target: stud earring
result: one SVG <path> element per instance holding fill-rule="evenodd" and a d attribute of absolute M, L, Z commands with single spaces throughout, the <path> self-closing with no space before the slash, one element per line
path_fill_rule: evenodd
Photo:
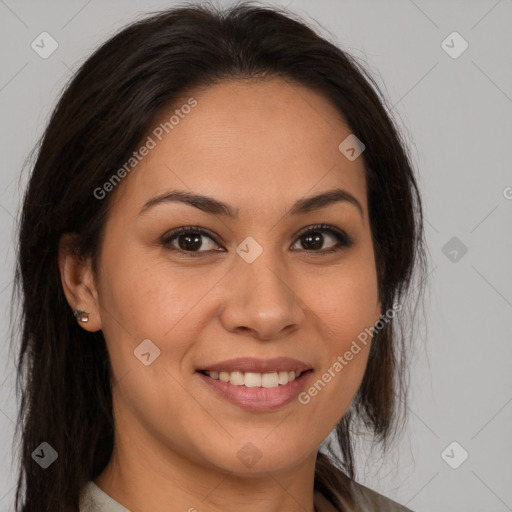
<path fill-rule="evenodd" d="M 88 314 L 86 312 L 79 310 L 78 310 L 74 312 L 74 314 L 75 318 L 80 322 L 86 323 L 87 321 L 88 323 L 89 318 Z"/>

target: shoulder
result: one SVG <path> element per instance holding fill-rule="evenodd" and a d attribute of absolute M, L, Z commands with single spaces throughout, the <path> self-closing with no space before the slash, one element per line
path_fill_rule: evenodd
<path fill-rule="evenodd" d="M 88 481 L 81 490 L 79 501 L 79 512 L 131 512 L 112 498 L 99 488 L 93 481 Z"/>
<path fill-rule="evenodd" d="M 357 506 L 357 510 L 363 510 L 385 512 L 412 512 L 411 510 L 404 506 L 356 482 L 352 482 L 352 486 L 354 491 L 354 496 Z"/>
<path fill-rule="evenodd" d="M 94 498 L 95 490 L 93 485 L 91 481 L 88 481 L 83 487 L 80 494 L 79 501 L 79 512 L 93 512 L 95 509 L 94 502 Z"/>
<path fill-rule="evenodd" d="M 317 489 L 321 492 L 315 495 L 319 505 L 318 512 L 357 512 L 361 511 L 368 512 L 412 512 L 409 508 L 394 501 L 351 479 L 338 468 L 332 467 L 333 473 L 328 485 L 322 489 Z"/>

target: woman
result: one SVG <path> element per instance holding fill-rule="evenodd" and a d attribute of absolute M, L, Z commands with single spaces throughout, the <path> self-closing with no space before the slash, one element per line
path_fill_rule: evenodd
<path fill-rule="evenodd" d="M 106 42 L 85 62 L 62 95 L 43 136 L 23 204 L 19 239 L 17 284 L 22 303 L 22 336 L 19 360 L 21 459 L 16 508 L 24 512 L 47 511 L 297 511 L 407 510 L 356 482 L 352 436 L 364 426 L 384 447 L 398 425 L 406 388 L 404 348 L 411 341 L 397 325 L 415 274 L 425 272 L 421 201 L 406 149 L 371 80 L 353 59 L 288 13 L 247 4 L 221 11 L 196 5 L 171 9 L 130 25 Z M 319 451 L 332 431 L 338 444 Z"/>

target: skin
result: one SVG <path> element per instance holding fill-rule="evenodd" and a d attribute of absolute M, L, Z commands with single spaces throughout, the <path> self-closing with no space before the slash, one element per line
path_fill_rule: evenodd
<path fill-rule="evenodd" d="M 313 511 L 313 480 L 317 449 L 345 413 L 359 387 L 366 367 L 369 345 L 363 348 L 306 406 L 296 400 L 274 411 L 249 412 L 214 394 L 194 370 L 234 357 L 292 357 L 308 363 L 314 370 L 308 381 L 311 386 L 347 350 L 357 335 L 377 322 L 381 313 L 366 194 L 366 184 L 362 157 L 350 162 L 337 147 L 352 132 L 343 118 L 327 99 L 312 90 L 277 79 L 226 82 L 195 91 L 160 117 L 164 121 L 191 96 L 199 102 L 115 189 L 106 223 L 98 276 L 94 279 L 89 260 L 79 259 L 61 245 L 60 266 L 63 286 L 71 308 L 88 311 L 90 320 L 81 327 L 90 331 L 103 330 L 114 372 L 113 400 L 116 423 L 114 456 L 94 483 L 130 510 L 179 511 L 218 512 L 244 512 Z M 172 202 L 157 205 L 138 215 L 147 200 L 174 189 L 207 195 L 239 209 L 239 219 L 207 213 L 186 203 Z M 218 235 L 213 239 L 203 236 L 198 258 L 189 256 L 174 238 L 175 252 L 160 243 L 169 230 L 183 226 L 200 226 Z M 340 201 L 295 217 L 286 215 L 297 200 L 339 187 L 356 197 L 363 211 L 348 201 Z M 321 231 L 324 240 L 312 248 L 300 233 L 307 227 L 323 223 L 339 228 L 354 240 L 354 245 L 327 254 L 338 242 L 329 232 Z M 146 367 L 133 353 L 143 339 L 150 339 L 160 349 L 160 356 Z M 234 250 L 249 235 L 264 249 L 255 262 L 247 263 Z M 253 467 L 245 467 L 236 453 L 250 441 L 262 455 Z"/>

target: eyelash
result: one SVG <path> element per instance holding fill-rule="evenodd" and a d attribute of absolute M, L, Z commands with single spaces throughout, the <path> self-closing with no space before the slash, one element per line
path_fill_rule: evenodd
<path fill-rule="evenodd" d="M 302 249 L 307 253 L 318 253 L 322 255 L 337 252 L 345 248 L 349 248 L 354 244 L 354 240 L 343 231 L 333 226 L 322 224 L 318 224 L 307 228 L 296 237 L 298 239 L 308 234 L 321 231 L 327 232 L 335 237 L 338 243 L 332 248 L 325 250 L 312 250 Z M 165 248 L 187 255 L 187 257 L 199 257 L 203 253 L 211 253 L 211 250 L 203 251 L 188 251 L 172 246 L 171 242 L 180 235 L 185 234 L 199 234 L 207 237 L 211 239 L 217 244 L 215 240 L 215 235 L 209 231 L 196 226 L 185 226 L 173 230 L 162 237 L 160 244 Z"/>

